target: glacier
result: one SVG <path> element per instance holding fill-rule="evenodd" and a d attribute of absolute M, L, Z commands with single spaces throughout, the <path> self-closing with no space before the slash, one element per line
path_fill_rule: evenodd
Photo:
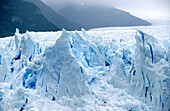
<path fill-rule="evenodd" d="M 140 30 L 135 31 L 135 36 L 129 35 L 134 38 L 130 42 L 124 38 L 114 38 L 114 40 L 108 40 L 105 38 L 96 35 L 96 33 L 104 33 L 100 31 L 86 31 L 83 29 L 80 31 L 72 31 L 68 32 L 64 30 L 56 32 L 27 32 L 23 34 L 20 34 L 17 28 L 14 36 L 0 39 L 0 109 L 1 111 L 20 110 L 20 111 L 27 110 L 44 111 L 48 110 L 52 111 L 69 110 L 97 110 L 136 111 L 165 111 L 170 110 L 169 104 L 170 100 L 170 88 L 169 84 L 170 78 L 170 66 L 169 62 L 170 58 L 170 52 L 169 39 L 164 39 L 162 40 L 146 33 Z M 117 36 L 116 34 L 111 37 Z"/>

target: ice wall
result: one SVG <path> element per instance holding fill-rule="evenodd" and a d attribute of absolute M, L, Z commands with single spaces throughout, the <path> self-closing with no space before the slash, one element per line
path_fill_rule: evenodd
<path fill-rule="evenodd" d="M 126 89 L 128 93 L 138 98 L 146 103 L 150 106 L 151 110 L 157 111 L 164 110 L 168 110 L 169 108 L 170 90 L 169 86 L 170 76 L 169 74 L 170 70 L 170 66 L 168 56 L 169 51 L 166 51 L 165 49 L 159 40 L 141 31 L 137 31 L 135 38 L 136 38 L 136 45 L 129 46 L 132 47 L 136 47 L 136 49 L 132 50 L 129 47 L 127 43 L 125 46 L 119 45 L 119 50 L 118 54 L 114 53 L 113 55 L 117 57 L 114 62 L 111 69 L 110 73 L 112 74 L 112 78 L 107 82 L 111 84 L 112 84 L 117 88 Z M 134 51 L 135 53 L 132 52 Z"/>
<path fill-rule="evenodd" d="M 43 64 L 42 73 L 38 78 L 38 85 L 43 88 L 44 92 L 49 92 L 49 94 L 54 95 L 52 96 L 59 97 L 64 96 L 73 97 L 74 95 L 79 97 L 79 96 L 83 95 L 88 94 L 90 93 L 88 88 L 85 83 L 86 75 L 85 71 L 83 69 L 78 63 L 75 58 L 71 55 L 69 41 L 70 40 L 68 32 L 67 33 L 64 29 L 59 39 L 57 39 L 55 45 L 46 49 L 44 55 L 45 53 L 45 60 Z"/>
<path fill-rule="evenodd" d="M 91 107 L 100 107 L 99 110 L 106 106 L 114 108 L 118 107 L 127 110 L 145 110 L 149 108 L 156 111 L 163 110 L 169 110 L 170 88 L 169 84 L 170 78 L 170 69 L 169 64 L 170 56 L 170 49 L 165 49 L 161 43 L 161 41 L 141 31 L 137 31 L 136 37 L 136 43 L 128 44 L 122 39 L 119 41 L 113 41 L 109 45 L 103 40 L 96 41 L 88 35 L 84 29 L 80 32 L 77 31 L 68 33 L 67 31 L 63 30 L 60 37 L 56 37 L 57 35 L 52 35 L 57 39 L 55 43 L 49 46 L 40 46 L 45 45 L 35 40 L 35 35 L 31 33 L 20 34 L 18 29 L 14 35 L 4 49 L 0 49 L 0 81 L 4 87 L 2 88 L 0 83 L 0 110 L 9 107 L 19 109 L 26 109 L 25 106 L 29 100 L 29 91 L 37 91 L 43 98 L 48 97 L 50 101 L 58 100 L 64 97 L 71 99 L 76 97 L 80 98 L 87 95 L 91 101 L 87 104 L 94 102 Z M 85 101 L 84 103 L 73 102 L 84 107 Z M 117 94 L 117 90 L 123 91 L 123 94 Z M 135 104 L 133 100 L 137 101 L 140 100 L 141 102 Z M 65 103 L 71 106 L 70 100 Z M 113 107 L 117 104 L 122 104 L 119 106 Z M 116 101 L 114 96 L 117 95 Z M 9 93 L 4 93 L 6 91 Z M 129 102 L 123 100 L 125 99 Z M 71 105 L 75 107 L 76 105 Z"/>
<path fill-rule="evenodd" d="M 65 96 L 71 97 L 75 96 L 79 96 L 87 94 L 91 94 L 85 82 L 86 76 L 86 74 L 83 68 L 77 61 L 75 57 L 73 57 L 70 51 L 70 46 L 69 41 L 70 39 L 69 34 L 67 31 L 63 30 L 62 34 L 59 39 L 57 39 L 55 44 L 51 47 L 46 48 L 44 52 L 41 53 L 41 49 L 38 45 L 38 44 L 31 40 L 29 33 L 29 32 L 22 36 L 19 34 L 19 30 L 16 30 L 16 34 L 15 34 L 14 38 L 12 38 L 10 42 L 4 50 L 5 53 L 3 53 L 2 58 L 1 71 L 0 78 L 2 82 L 8 82 L 11 84 L 11 88 L 16 88 L 22 86 L 26 88 L 31 88 L 35 89 L 36 88 L 40 90 L 41 90 L 42 94 L 49 96 L 53 98 Z M 19 36 L 20 40 L 18 38 Z"/>
<path fill-rule="evenodd" d="M 73 55 L 77 58 L 77 60 L 81 62 L 83 66 L 87 68 L 87 67 L 91 67 L 102 66 L 110 65 L 108 61 L 108 60 L 103 53 L 105 51 L 100 51 L 99 44 L 95 44 L 95 43 L 91 41 L 88 35 L 84 29 L 82 29 L 82 34 L 81 36 L 78 32 L 72 33 L 70 35 L 70 41 L 71 51 Z"/>
<path fill-rule="evenodd" d="M 133 68 L 131 72 L 133 73 L 133 78 L 131 78 L 131 93 L 143 99 L 147 104 L 151 105 L 152 110 L 167 110 L 169 109 L 169 105 L 168 104 L 170 100 L 169 99 L 170 90 L 168 87 L 168 81 L 170 80 L 169 76 L 170 77 L 168 73 L 170 72 L 169 68 L 169 61 L 167 61 L 165 57 L 166 53 L 165 49 L 164 49 L 159 41 L 155 38 L 142 32 L 143 31 L 137 31 L 136 40 L 137 43 L 136 58 L 134 65 L 134 70 Z"/>
<path fill-rule="evenodd" d="M 38 46 L 37 48 L 34 42 L 33 42 L 27 33 L 24 35 L 19 34 L 19 30 L 17 28 L 14 38 L 11 38 L 9 45 L 8 43 L 4 50 L 3 51 L 4 53 L 0 56 L 2 56 L 1 63 L 1 69 L 2 67 L 1 73 L 0 80 L 4 82 L 10 82 L 12 78 L 19 74 L 20 74 L 20 72 L 30 64 L 36 55 L 38 55 L 37 49 L 38 50 L 40 50 Z"/>

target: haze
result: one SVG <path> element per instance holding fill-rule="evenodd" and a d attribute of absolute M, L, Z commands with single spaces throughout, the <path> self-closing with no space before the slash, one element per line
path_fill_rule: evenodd
<path fill-rule="evenodd" d="M 169 14 L 170 6 L 170 1 L 168 0 L 134 0 L 41 0 L 49 6 L 56 11 L 63 6 L 71 3 L 72 4 L 89 5 L 101 5 L 111 7 L 115 7 L 119 9 L 121 9 L 127 11 L 136 16 L 143 18 L 166 18 L 170 19 L 170 12 Z"/>

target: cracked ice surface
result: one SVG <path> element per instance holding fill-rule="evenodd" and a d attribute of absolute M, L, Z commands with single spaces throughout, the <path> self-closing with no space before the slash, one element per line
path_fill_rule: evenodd
<path fill-rule="evenodd" d="M 168 103 L 170 102 L 169 97 L 170 92 L 169 81 L 169 61 L 170 59 L 169 38 L 164 36 L 164 39 L 152 36 L 141 31 L 136 31 L 136 29 L 123 29 L 121 30 L 98 30 L 84 31 L 86 30 L 68 32 L 64 30 L 56 32 L 27 32 L 24 34 L 20 34 L 18 29 L 13 37 L 11 37 L 0 39 L 0 94 L 0 110 L 4 111 L 9 110 L 29 110 L 44 111 L 48 110 L 52 111 L 63 110 L 110 110 L 124 111 L 131 110 L 140 111 L 145 110 L 168 110 L 169 108 Z"/>

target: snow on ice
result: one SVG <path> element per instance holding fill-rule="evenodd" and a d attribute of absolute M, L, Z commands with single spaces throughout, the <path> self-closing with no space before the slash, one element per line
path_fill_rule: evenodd
<path fill-rule="evenodd" d="M 20 34 L 17 28 L 15 35 L 11 37 L 0 39 L 0 94 L 0 111 L 23 110 L 29 110 L 44 111 L 48 110 L 52 111 L 63 110 L 95 110 L 140 111 L 147 111 L 152 110 L 154 111 L 169 110 L 170 95 L 170 88 L 169 84 L 170 78 L 170 64 L 169 66 L 170 55 L 169 40 L 165 41 L 147 34 L 139 30 L 136 31 L 136 34 L 131 42 L 128 41 L 121 38 L 115 38 L 115 40 L 106 40 L 102 37 L 95 35 L 96 31 L 85 31 L 83 28 L 82 31 L 74 31 L 68 32 L 64 30 L 56 32 L 27 32 L 24 34 Z"/>

